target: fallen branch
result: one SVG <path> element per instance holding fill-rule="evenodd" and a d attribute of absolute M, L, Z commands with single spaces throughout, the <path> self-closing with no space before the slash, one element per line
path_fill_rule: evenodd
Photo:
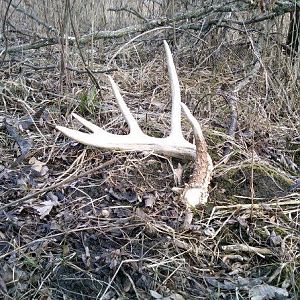
<path fill-rule="evenodd" d="M 200 9 L 176 14 L 171 18 L 157 18 L 141 24 L 130 26 L 116 30 L 110 31 L 99 31 L 84 35 L 78 38 L 78 43 L 82 45 L 101 39 L 118 38 L 137 33 L 146 32 L 155 28 L 159 29 L 167 25 L 172 25 L 177 22 L 190 20 L 191 19 L 203 19 L 214 13 L 231 12 L 240 12 L 254 10 L 252 2 L 237 1 L 235 2 L 229 1 L 224 3 L 205 6 Z M 67 43 L 70 45 L 74 45 L 75 41 L 75 37 L 69 37 L 65 38 L 57 37 L 46 39 L 42 39 L 36 42 L 3 48 L 0 48 L 0 56 L 4 53 L 12 53 L 45 47 L 58 44 L 62 42 Z M 285 1 L 276 1 L 276 2 L 271 11 L 265 14 L 262 14 L 248 21 L 249 24 L 262 21 L 279 16 L 288 12 L 293 12 L 297 4 Z M 217 25 L 218 23 L 211 22 L 210 26 Z M 181 24 L 183 29 L 188 24 Z M 199 28 L 203 30 L 203 23 Z M 245 25 L 245 22 L 239 25 Z M 222 22 L 226 22 L 226 20 L 222 20 Z M 238 21 L 233 21 L 238 24 Z M 197 29 L 196 27 L 190 29 Z"/>
<path fill-rule="evenodd" d="M 268 255 L 272 255 L 274 253 L 269 249 L 267 248 L 255 247 L 244 244 L 236 244 L 234 245 L 226 245 L 221 247 L 222 249 L 222 250 L 230 252 L 244 252 L 255 253 L 259 255 L 260 256 Z"/>
<path fill-rule="evenodd" d="M 226 157 L 231 151 L 231 146 L 234 139 L 237 126 L 238 111 L 237 106 L 239 97 L 238 93 L 247 85 L 248 85 L 257 74 L 260 69 L 261 65 L 260 60 L 256 59 L 252 69 L 249 72 L 244 78 L 232 87 L 222 87 L 218 89 L 218 94 L 222 96 L 227 102 L 229 106 L 230 110 L 230 121 L 228 129 L 227 134 L 230 138 L 224 143 L 223 154 Z"/>

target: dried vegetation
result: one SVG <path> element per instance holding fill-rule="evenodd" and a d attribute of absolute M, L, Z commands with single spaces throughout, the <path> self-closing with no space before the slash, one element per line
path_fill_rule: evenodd
<path fill-rule="evenodd" d="M 300 160 L 299 109 L 299 57 L 291 58 L 283 54 L 277 40 L 287 35 L 287 15 L 239 31 L 224 27 L 213 27 L 207 32 L 184 30 L 173 24 L 177 30 L 158 30 L 146 34 L 124 46 L 133 36 L 93 41 L 80 47 L 66 43 L 0 56 L 0 112 L 0 292 L 3 299 L 264 299 L 299 299 L 300 280 L 299 185 L 295 181 L 299 175 Z M 174 191 L 188 181 L 193 163 L 141 153 L 114 153 L 86 147 L 68 139 L 54 129 L 56 123 L 77 129 L 80 125 L 69 117 L 74 111 L 113 133 L 125 134 L 128 129 L 116 106 L 105 74 L 111 74 L 119 85 L 126 101 L 144 131 L 154 136 L 164 136 L 170 125 L 170 93 L 162 43 L 163 38 L 173 42 L 172 49 L 182 89 L 182 101 L 188 105 L 202 125 L 215 166 L 208 206 L 194 212 L 193 226 L 187 230 L 183 228 L 185 208 Z M 51 1 L 21 1 L 19 6 L 54 27 L 61 37 L 87 34 L 99 30 L 113 30 L 142 22 L 137 16 L 127 11 L 106 11 L 110 7 L 116 7 L 116 0 L 98 4 L 93 1 L 77 1 L 68 12 L 67 2 Z M 0 47 L 17 45 L 35 41 L 55 33 L 12 7 L 4 16 L 10 0 L 0 3 L 3 28 Z M 196 0 L 189 6 L 176 7 L 159 5 L 160 1 L 122 1 L 148 19 L 189 9 L 196 9 Z M 257 59 L 261 66 L 243 87 L 238 86 L 251 72 Z M 233 108 L 237 110 L 237 125 L 232 136 L 228 130 L 234 117 Z M 183 119 L 184 134 L 192 140 L 192 130 Z M 73 29 L 68 15 L 71 10 Z M 85 68 L 93 71 L 92 78 Z"/>

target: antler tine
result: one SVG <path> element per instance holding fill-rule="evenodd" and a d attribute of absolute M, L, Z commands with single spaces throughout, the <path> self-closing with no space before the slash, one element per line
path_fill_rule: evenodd
<path fill-rule="evenodd" d="M 92 134 L 86 133 L 76 130 L 71 129 L 61 126 L 56 126 L 56 129 L 60 131 L 64 134 L 70 138 L 79 142 L 80 143 L 87 145 L 94 145 L 95 143 L 95 138 L 97 138 L 97 132 Z M 104 139 L 107 139 L 114 135 L 103 130 L 102 135 L 103 140 Z M 102 130 L 101 128 L 98 128 L 98 130 Z"/>
<path fill-rule="evenodd" d="M 112 90 L 122 114 L 124 117 L 128 125 L 130 130 L 130 134 L 139 135 L 144 135 L 138 124 L 136 120 L 133 116 L 123 98 L 117 85 L 111 76 L 108 75 L 112 88 Z"/>
<path fill-rule="evenodd" d="M 56 129 L 60 131 L 68 137 L 78 141 L 78 142 L 89 145 L 92 145 L 95 135 L 100 134 L 104 137 L 104 136 L 108 137 L 113 135 L 109 133 L 97 126 L 85 119 L 81 117 L 75 113 L 72 113 L 72 116 L 76 119 L 83 125 L 93 132 L 92 133 L 92 134 L 82 132 L 64 127 L 65 126 L 56 126 Z"/>
<path fill-rule="evenodd" d="M 183 139 L 183 135 L 181 125 L 181 105 L 180 107 L 181 99 L 181 95 L 179 82 L 176 69 L 174 63 L 170 48 L 169 47 L 168 43 L 164 40 L 164 46 L 166 54 L 168 70 L 170 86 L 171 86 L 171 97 L 172 101 L 171 120 L 171 128 L 170 137 L 178 139 Z"/>
<path fill-rule="evenodd" d="M 93 132 L 93 133 L 98 132 L 99 132 L 99 130 L 102 132 L 106 132 L 106 131 L 100 128 L 96 125 L 95 125 L 89 121 L 80 116 L 75 113 L 72 113 L 72 116 L 83 125 Z"/>
<path fill-rule="evenodd" d="M 200 125 L 196 118 L 194 117 L 189 109 L 185 104 L 181 102 L 181 106 L 188 120 L 192 126 L 194 135 L 196 139 L 204 140 L 204 138 L 202 130 Z"/>

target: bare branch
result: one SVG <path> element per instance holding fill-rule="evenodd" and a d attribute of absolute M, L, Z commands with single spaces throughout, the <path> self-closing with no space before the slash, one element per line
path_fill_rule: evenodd
<path fill-rule="evenodd" d="M 147 19 L 145 18 L 138 12 L 133 8 L 128 6 L 123 6 L 125 7 L 113 8 L 109 8 L 108 11 L 112 11 L 117 12 L 124 11 L 134 15 L 139 18 L 143 20 L 143 21 L 147 21 Z"/>
<path fill-rule="evenodd" d="M 38 24 L 43 26 L 50 31 L 51 31 L 57 34 L 58 32 L 58 30 L 43 21 L 37 16 L 32 13 L 27 12 L 25 9 L 19 7 L 19 3 L 18 5 L 8 0 L 2 0 L 7 3 L 11 2 L 10 5 L 15 8 L 15 10 L 25 15 L 38 23 Z"/>
<path fill-rule="evenodd" d="M 171 18 L 159 18 L 151 20 L 145 23 L 131 26 L 112 31 L 100 31 L 78 37 L 78 42 L 81 46 L 95 40 L 113 38 L 118 38 L 137 33 L 146 32 L 155 28 L 160 28 L 172 24 L 175 22 L 184 21 L 192 19 L 200 19 L 205 17 L 214 13 L 227 12 L 239 12 L 253 10 L 253 4 L 249 1 L 227 1 L 227 2 L 219 4 L 204 6 L 203 8 L 183 13 L 176 14 Z M 267 19 L 282 15 L 288 12 L 293 12 L 295 9 L 295 4 L 300 8 L 300 4 L 296 4 L 293 1 L 276 1 L 271 11 L 264 14 L 261 14 L 254 18 L 248 21 L 249 24 L 266 20 Z M 42 39 L 37 42 L 4 48 L 0 48 L 0 53 L 3 52 L 10 53 L 45 47 L 60 43 L 59 38 L 50 38 L 48 39 Z M 245 25 L 245 21 L 241 24 L 237 21 L 231 20 L 232 21 L 223 20 L 219 25 L 217 20 L 209 24 L 211 26 L 215 25 L 222 26 L 223 22 L 225 25 L 229 22 L 233 22 L 240 25 Z M 203 23 L 198 29 L 197 25 L 192 26 L 191 24 L 183 24 L 181 28 L 188 28 L 196 30 L 203 29 Z M 69 46 L 75 44 L 75 37 L 67 37 Z"/>

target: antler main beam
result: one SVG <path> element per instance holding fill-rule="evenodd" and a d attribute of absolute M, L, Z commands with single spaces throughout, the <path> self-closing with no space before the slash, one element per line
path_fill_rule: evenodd
<path fill-rule="evenodd" d="M 193 159 L 195 160 L 195 169 L 190 184 L 185 190 L 183 196 L 188 203 L 192 206 L 206 202 L 208 195 L 207 191 L 212 169 L 212 161 L 207 151 L 207 147 L 199 123 L 193 116 L 186 105 L 181 103 L 180 88 L 177 74 L 170 49 L 166 41 L 164 41 L 164 45 L 167 59 L 167 63 L 172 96 L 171 125 L 171 130 L 169 136 L 162 138 L 151 137 L 143 133 L 136 120 L 133 116 L 120 93 L 118 86 L 110 76 L 108 76 L 111 84 L 114 95 L 121 112 L 129 126 L 130 132 L 128 135 L 115 135 L 104 130 L 76 114 L 72 114 L 79 122 L 91 131 L 91 133 L 86 133 L 60 126 L 55 127 L 67 136 L 81 143 L 92 146 L 105 149 L 128 151 L 147 151 L 174 157 Z M 181 108 L 182 108 L 194 131 L 196 145 L 189 142 L 183 136 L 181 125 Z M 189 200 L 192 196 L 193 200 Z"/>

